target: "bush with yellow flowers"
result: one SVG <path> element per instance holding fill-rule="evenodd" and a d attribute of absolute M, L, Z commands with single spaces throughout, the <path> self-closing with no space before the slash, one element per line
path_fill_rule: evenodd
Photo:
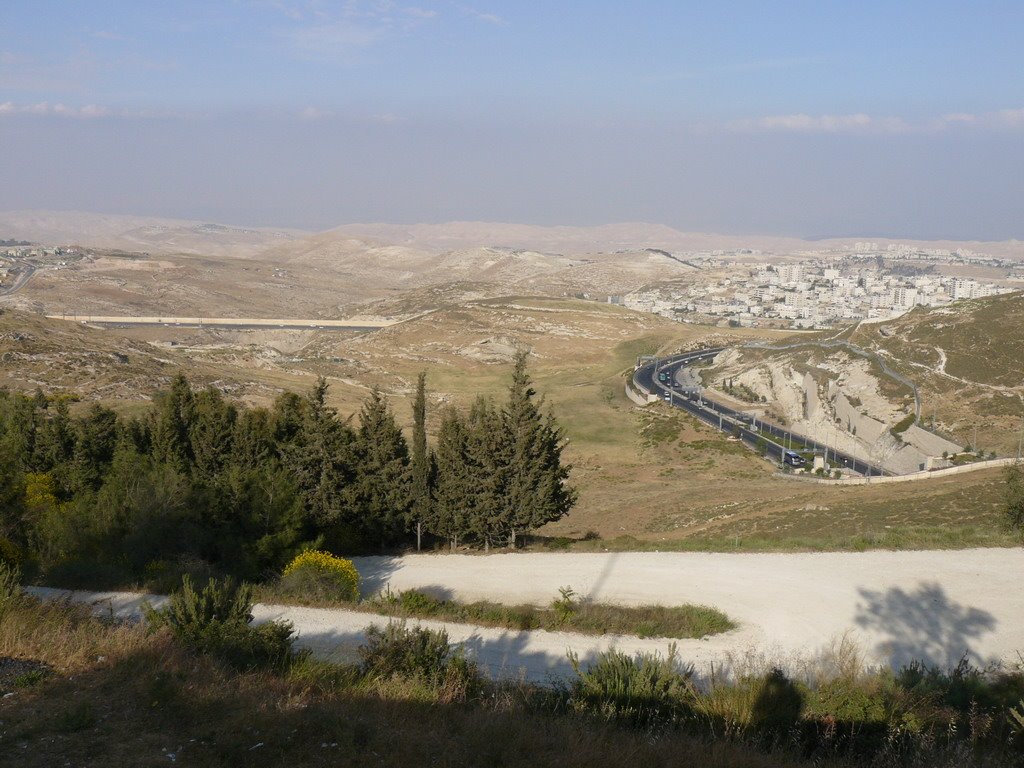
<path fill-rule="evenodd" d="M 351 561 L 323 551 L 307 550 L 296 556 L 284 569 L 280 583 L 281 590 L 290 596 L 309 600 L 354 602 L 358 600 L 360 578 L 357 570 Z"/>

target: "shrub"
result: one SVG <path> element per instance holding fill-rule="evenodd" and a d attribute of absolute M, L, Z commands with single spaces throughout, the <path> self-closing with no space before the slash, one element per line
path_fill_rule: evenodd
<path fill-rule="evenodd" d="M 12 568 L 17 567 L 21 565 L 21 553 L 16 545 L 7 538 L 0 536 L 0 565 L 6 565 Z"/>
<path fill-rule="evenodd" d="M 577 676 L 571 690 L 571 700 L 574 708 L 598 712 L 609 718 L 622 719 L 637 724 L 642 724 L 675 719 L 686 710 L 686 700 L 693 689 L 690 679 L 693 673 L 692 667 L 682 667 L 678 661 L 675 644 L 672 644 L 667 657 L 651 654 L 628 655 L 616 649 L 605 651 L 585 670 L 581 669 L 577 654 L 570 652 L 569 660 Z"/>
<path fill-rule="evenodd" d="M 564 586 L 559 588 L 560 597 L 552 602 L 551 606 L 561 623 L 568 621 L 576 612 L 579 605 L 577 600 L 575 591 L 569 586 Z"/>
<path fill-rule="evenodd" d="M 408 590 L 398 594 L 398 605 L 401 611 L 406 614 L 424 616 L 434 615 L 443 607 L 442 602 L 432 596 L 417 590 Z"/>
<path fill-rule="evenodd" d="M 201 592 L 195 591 L 190 577 L 183 578 L 181 590 L 173 594 L 167 607 L 158 612 L 147 605 L 145 610 L 147 619 L 153 628 L 167 627 L 178 640 L 195 651 L 220 658 L 234 668 L 244 671 L 266 668 L 280 670 L 289 666 L 295 657 L 292 647 L 294 641 L 292 624 L 285 622 L 269 622 L 253 627 L 251 589 L 245 585 L 239 585 L 229 578 L 221 582 L 211 579 Z"/>
<path fill-rule="evenodd" d="M 21 600 L 20 571 L 15 567 L 0 561 L 0 619 Z"/>
<path fill-rule="evenodd" d="M 404 622 L 391 622 L 384 629 L 372 624 L 367 630 L 366 643 L 359 647 L 362 673 L 368 677 L 383 680 L 398 678 L 408 678 L 418 680 L 441 689 L 443 701 L 464 701 L 480 691 L 482 683 L 476 664 L 467 658 L 461 648 L 455 649 L 450 645 L 447 633 L 443 630 L 432 630 L 421 627 L 407 627 Z"/>
<path fill-rule="evenodd" d="M 1016 463 L 1006 468 L 1004 476 L 1004 501 L 1005 519 L 1008 526 L 1016 531 L 1024 530 L 1024 464 Z"/>
<path fill-rule="evenodd" d="M 350 602 L 358 601 L 360 576 L 352 562 L 323 551 L 307 550 L 296 556 L 284 569 L 281 580 L 281 586 L 284 592 L 296 596 L 302 596 L 324 600 L 335 600 Z"/>

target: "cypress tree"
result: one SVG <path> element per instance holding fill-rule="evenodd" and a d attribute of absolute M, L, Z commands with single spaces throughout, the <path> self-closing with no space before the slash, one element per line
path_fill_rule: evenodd
<path fill-rule="evenodd" d="M 411 467 L 412 478 L 411 487 L 412 500 L 411 513 L 415 526 L 417 551 L 421 550 L 424 521 L 430 518 L 432 468 L 433 458 L 428 452 L 426 434 L 426 372 L 421 372 L 418 377 L 416 394 L 413 406 L 413 433 Z"/>
<path fill-rule="evenodd" d="M 233 450 L 233 435 L 237 412 L 236 408 L 225 401 L 219 390 L 210 387 L 194 396 L 193 419 L 189 429 L 189 445 L 196 471 L 202 477 L 209 479 L 221 472 L 230 460 Z"/>
<path fill-rule="evenodd" d="M 66 399 L 60 398 L 55 402 L 54 407 L 47 409 L 47 416 L 38 421 L 31 462 L 34 469 L 38 471 L 49 472 L 62 465 L 71 458 L 75 445 L 75 428 L 70 416 Z"/>
<path fill-rule="evenodd" d="M 190 432 L 193 425 L 195 404 L 193 392 L 184 374 L 179 374 L 173 379 L 170 391 L 164 394 L 160 399 L 152 431 L 152 452 L 157 461 L 171 465 L 177 472 L 188 472 L 192 462 L 192 454 Z"/>
<path fill-rule="evenodd" d="M 467 426 L 459 412 L 453 408 L 448 408 L 443 412 L 438 432 L 436 455 L 436 479 L 432 491 L 432 513 L 428 521 L 428 529 L 432 534 L 449 541 L 452 549 L 457 548 L 459 539 L 469 530 L 469 521 L 476 513 L 476 490 L 470 466 L 472 460 L 469 454 L 469 438 Z"/>
<path fill-rule="evenodd" d="M 375 388 L 364 402 L 360 414 L 360 424 L 355 445 L 356 465 L 355 480 L 351 487 L 352 512 L 356 517 L 355 522 L 367 537 L 378 538 L 382 546 L 395 542 L 409 520 L 412 497 L 408 447 L 383 394 Z"/>
<path fill-rule="evenodd" d="M 469 491 L 473 496 L 472 512 L 467 519 L 467 533 L 483 542 L 485 550 L 489 550 L 491 543 L 501 536 L 502 520 L 507 504 L 510 463 L 509 444 L 503 432 L 501 414 L 490 401 L 481 396 L 474 403 L 470 411 L 467 434 L 467 467 L 470 479 Z"/>
<path fill-rule="evenodd" d="M 351 427 L 338 419 L 335 410 L 326 405 L 326 394 L 328 386 L 322 376 L 301 404 L 301 421 L 296 429 L 292 423 L 297 407 L 293 397 L 282 396 L 275 408 L 275 415 L 281 417 L 277 421 L 278 430 L 284 422 L 287 427 L 285 434 L 291 433 L 291 441 L 281 446 L 282 459 L 285 466 L 292 474 L 303 495 L 307 517 L 313 525 L 321 528 L 333 524 L 345 515 L 342 494 L 354 477 L 353 444 L 355 437 Z"/>
<path fill-rule="evenodd" d="M 265 464 L 274 456 L 274 427 L 270 412 L 263 408 L 242 409 L 235 421 L 233 429 L 231 463 L 235 466 L 245 469 L 255 469 Z"/>
<path fill-rule="evenodd" d="M 70 476 L 70 485 L 75 492 L 98 489 L 113 460 L 118 440 L 118 420 L 116 412 L 93 403 L 85 417 L 78 422 L 75 438 Z"/>
<path fill-rule="evenodd" d="M 504 474 L 503 504 L 494 521 L 506 537 L 510 546 L 515 547 L 518 535 L 559 519 L 569 512 L 576 499 L 576 492 L 566 485 L 571 467 L 562 464 L 561 457 L 566 441 L 552 414 L 542 415 L 543 399 L 537 400 L 527 369 L 527 354 L 521 351 L 516 358 L 508 400 L 501 413 L 502 431 L 505 443 L 504 456 L 507 463 Z"/>

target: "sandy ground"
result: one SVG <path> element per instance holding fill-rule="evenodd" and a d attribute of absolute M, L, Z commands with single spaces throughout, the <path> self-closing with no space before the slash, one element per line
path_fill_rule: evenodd
<path fill-rule="evenodd" d="M 977 664 L 1018 662 L 1024 647 L 1024 594 L 1018 584 L 1024 569 L 1024 548 L 956 551 L 776 554 L 657 553 L 454 555 L 356 559 L 366 590 L 419 588 L 465 600 L 486 599 L 510 603 L 549 604 L 560 586 L 572 586 L 581 597 L 624 605 L 702 603 L 720 608 L 741 625 L 736 630 L 706 639 L 675 641 L 682 660 L 694 663 L 698 676 L 727 664 L 762 660 L 795 670 L 846 638 L 860 646 L 872 662 L 899 666 L 915 659 L 942 666 L 954 666 L 964 655 Z M 571 649 L 586 661 L 610 646 L 627 651 L 667 651 L 671 641 L 610 636 L 598 637 L 541 631 L 523 632 L 424 621 L 423 626 L 446 628 L 452 641 L 460 643 L 494 676 L 521 676 L 538 682 L 572 673 L 566 654 Z M 284 619 L 293 622 L 301 643 L 322 657 L 351 660 L 369 624 L 387 622 L 386 617 L 344 610 L 260 605 L 253 610 L 257 620 Z M 95 603 L 100 611 L 135 617 L 145 596 L 131 593 L 73 593 L 73 599 Z M 48 597 L 66 594 L 56 590 L 33 590 Z"/>

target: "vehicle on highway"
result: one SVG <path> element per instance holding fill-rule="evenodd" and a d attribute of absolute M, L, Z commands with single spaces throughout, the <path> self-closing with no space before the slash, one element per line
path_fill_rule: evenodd
<path fill-rule="evenodd" d="M 806 465 L 806 460 L 801 455 L 794 451 L 790 450 L 785 450 L 783 454 L 783 462 L 787 465 L 794 467 L 802 467 Z"/>

